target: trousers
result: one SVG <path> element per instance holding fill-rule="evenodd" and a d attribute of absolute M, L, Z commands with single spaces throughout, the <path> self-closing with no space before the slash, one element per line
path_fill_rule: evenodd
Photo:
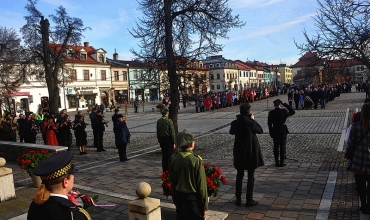
<path fill-rule="evenodd" d="M 163 172 L 168 171 L 169 169 L 172 156 L 173 152 L 173 145 L 171 137 L 159 137 L 159 141 L 161 149 L 162 155 L 162 168 Z"/>
<path fill-rule="evenodd" d="M 204 206 L 201 201 L 196 195 L 197 194 L 189 194 L 180 192 L 176 192 L 173 196 L 174 203 L 176 207 L 177 219 L 178 220 L 204 220 L 204 212 L 203 208 Z"/>
<path fill-rule="evenodd" d="M 247 171 L 248 173 L 247 192 L 246 196 L 247 200 L 249 200 L 253 199 L 254 180 L 254 172 L 256 171 L 251 169 Z M 242 191 L 242 181 L 244 177 L 245 171 L 244 169 L 237 169 L 236 185 L 236 189 L 235 196 L 237 197 L 241 197 Z"/>
<path fill-rule="evenodd" d="M 285 135 L 281 135 L 283 136 L 275 137 L 273 138 L 274 150 L 274 155 L 275 163 L 278 164 L 279 164 L 279 155 L 280 157 L 280 164 L 283 164 L 286 157 L 286 140 L 287 136 Z"/>
<path fill-rule="evenodd" d="M 120 161 L 123 161 L 127 159 L 126 148 L 127 150 L 127 143 L 123 144 L 117 145 L 119 157 Z"/>

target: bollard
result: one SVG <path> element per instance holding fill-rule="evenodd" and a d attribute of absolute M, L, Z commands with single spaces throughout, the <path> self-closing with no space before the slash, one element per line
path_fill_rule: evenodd
<path fill-rule="evenodd" d="M 149 184 L 145 182 L 140 182 L 142 183 L 139 183 L 136 190 L 136 194 L 137 194 L 139 198 L 128 203 L 129 215 L 129 220 L 161 220 L 160 200 L 158 199 L 147 197 L 149 196 L 151 192 L 151 188 Z"/>
<path fill-rule="evenodd" d="M 6 161 L 4 158 L 0 158 L 0 203 L 16 197 L 15 193 L 14 182 L 12 171 L 12 170 L 13 169 L 4 167 L 6 163 Z"/>
<path fill-rule="evenodd" d="M 155 108 L 152 108 L 152 112 L 155 112 Z"/>

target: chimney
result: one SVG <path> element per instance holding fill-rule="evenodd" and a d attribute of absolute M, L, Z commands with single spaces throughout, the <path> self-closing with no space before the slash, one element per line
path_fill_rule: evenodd
<path fill-rule="evenodd" d="M 89 47 L 89 42 L 84 42 L 84 47 Z"/>
<path fill-rule="evenodd" d="M 115 53 L 113 55 L 113 60 L 118 60 L 118 53 L 116 53 L 116 49 L 115 48 Z"/>

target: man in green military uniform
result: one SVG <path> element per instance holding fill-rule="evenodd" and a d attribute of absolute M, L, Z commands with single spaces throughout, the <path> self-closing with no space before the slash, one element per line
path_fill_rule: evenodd
<path fill-rule="evenodd" d="M 180 220 L 189 220 L 187 219 L 196 220 L 205 219 L 206 213 L 208 209 L 208 198 L 207 185 L 204 167 L 200 156 L 194 154 L 193 151 L 195 144 L 193 135 L 185 130 L 179 134 L 176 139 L 176 143 L 177 147 L 181 148 L 180 152 L 172 158 L 170 169 L 170 178 L 172 185 L 173 195 L 172 195 L 174 203 L 176 207 L 177 219 Z"/>
<path fill-rule="evenodd" d="M 161 111 L 162 116 L 157 122 L 157 138 L 161 148 L 162 152 L 162 166 L 163 172 L 167 171 L 169 170 L 170 160 L 172 156 L 173 152 L 175 148 L 175 132 L 172 120 L 168 118 L 169 110 L 165 105 L 164 107 L 162 107 L 160 111 Z"/>

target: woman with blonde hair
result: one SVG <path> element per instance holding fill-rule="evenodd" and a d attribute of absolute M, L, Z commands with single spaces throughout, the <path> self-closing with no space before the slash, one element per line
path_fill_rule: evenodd
<path fill-rule="evenodd" d="M 40 176 L 43 182 L 37 191 L 28 211 L 28 220 L 44 220 L 48 219 L 59 220 L 90 220 L 91 218 L 87 211 L 68 200 L 67 193 L 73 188 L 74 182 L 74 173 L 78 172 L 71 163 L 72 153 L 68 151 L 55 154 L 41 162 L 34 170 L 34 174 Z"/>
<path fill-rule="evenodd" d="M 361 113 L 361 117 L 360 121 L 353 124 L 350 133 L 348 141 L 348 146 L 346 150 L 346 155 L 347 159 L 352 159 L 352 172 L 354 172 L 358 188 L 358 193 L 360 198 L 361 204 L 360 210 L 365 214 L 370 214 L 370 131 L 370 103 L 366 103 L 362 106 Z"/>

